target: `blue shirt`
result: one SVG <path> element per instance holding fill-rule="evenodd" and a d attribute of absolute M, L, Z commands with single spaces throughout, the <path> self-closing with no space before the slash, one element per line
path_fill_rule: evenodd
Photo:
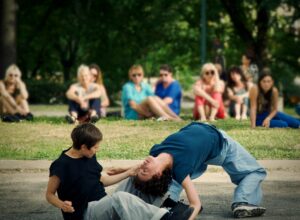
<path fill-rule="evenodd" d="M 129 81 L 123 86 L 122 91 L 122 103 L 124 110 L 124 115 L 126 119 L 130 119 L 137 120 L 138 118 L 138 113 L 130 107 L 129 102 L 130 101 L 134 101 L 138 104 L 139 104 L 149 96 L 153 96 L 153 92 L 150 85 L 146 83 L 142 82 L 141 85 L 141 91 L 137 91 L 133 82 Z"/>
<path fill-rule="evenodd" d="M 162 153 L 169 153 L 173 158 L 173 163 L 172 172 L 173 178 L 180 184 L 188 175 L 192 176 L 194 172 L 195 173 L 199 173 L 204 171 L 207 166 L 205 162 L 219 155 L 223 145 L 223 136 L 217 129 L 210 125 L 196 122 L 193 122 L 188 125 L 177 132 L 169 136 L 160 144 L 154 145 L 150 151 L 150 155 L 155 157 Z"/>
<path fill-rule="evenodd" d="M 163 99 L 167 97 L 172 98 L 173 100 L 173 102 L 169 104 L 169 106 L 172 110 L 172 111 L 178 115 L 179 115 L 180 111 L 181 98 L 182 94 L 181 91 L 181 87 L 178 81 L 174 80 L 169 86 L 165 88 L 164 87 L 162 82 L 160 82 L 156 85 L 155 94 L 156 95 Z"/>

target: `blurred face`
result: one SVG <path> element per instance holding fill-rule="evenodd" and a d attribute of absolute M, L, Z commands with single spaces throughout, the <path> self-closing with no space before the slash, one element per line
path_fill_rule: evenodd
<path fill-rule="evenodd" d="M 90 83 L 91 77 L 90 71 L 87 69 L 85 70 L 83 70 L 80 75 L 79 77 L 79 81 L 81 85 L 86 85 Z"/>
<path fill-rule="evenodd" d="M 96 81 L 98 77 L 98 73 L 96 69 L 92 68 L 93 69 L 90 69 L 91 78 L 91 82 L 96 82 Z"/>
<path fill-rule="evenodd" d="M 235 82 L 237 82 L 241 81 L 241 75 L 239 73 L 235 72 L 231 72 L 230 75 L 231 79 Z"/>
<path fill-rule="evenodd" d="M 140 84 L 142 82 L 144 73 L 143 72 L 140 68 L 135 68 L 137 69 L 133 69 L 130 74 L 130 78 L 134 83 L 135 84 Z"/>
<path fill-rule="evenodd" d="M 158 170 L 158 161 L 152 156 L 148 156 L 144 161 L 140 169 L 139 170 L 137 175 L 140 180 L 143 181 L 147 181 L 149 180 L 155 175 L 161 176 L 161 174 Z"/>
<path fill-rule="evenodd" d="M 17 73 L 12 72 L 8 73 L 7 77 L 7 81 L 11 83 L 15 83 L 16 81 L 20 79 L 20 75 Z"/>
<path fill-rule="evenodd" d="M 160 74 L 159 72 L 160 76 L 160 78 L 162 82 L 168 82 L 172 80 L 172 73 L 169 72 L 165 70 L 160 70 Z"/>
<path fill-rule="evenodd" d="M 267 92 L 268 91 L 272 88 L 274 82 L 272 78 L 269 76 L 264 77 L 260 82 L 260 85 L 263 91 Z"/>
<path fill-rule="evenodd" d="M 84 157 L 91 158 L 94 156 L 99 149 L 99 141 L 98 143 L 94 145 L 94 146 L 89 149 L 84 145 L 81 147 L 81 152 Z"/>
<path fill-rule="evenodd" d="M 207 81 L 211 81 L 215 76 L 215 74 L 217 74 L 214 68 L 206 68 L 203 74 L 204 79 Z"/>
<path fill-rule="evenodd" d="M 248 59 L 244 54 L 242 57 L 242 64 L 247 65 L 251 64 L 250 63 L 250 59 Z"/>

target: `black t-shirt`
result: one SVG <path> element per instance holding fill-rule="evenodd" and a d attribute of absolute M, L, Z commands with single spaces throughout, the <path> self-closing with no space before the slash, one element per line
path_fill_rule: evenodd
<path fill-rule="evenodd" d="M 99 200 L 105 196 L 106 194 L 103 184 L 100 181 L 102 167 L 97 161 L 95 155 L 91 158 L 87 158 L 85 157 L 76 159 L 69 157 L 64 153 L 70 149 L 66 149 L 68 150 L 63 151 L 59 158 L 52 163 L 50 167 L 50 176 L 56 176 L 60 179 L 60 183 L 59 187 L 57 191 L 59 199 L 63 201 L 67 200 L 72 202 L 75 212 L 73 213 L 68 213 L 62 212 L 65 220 L 76 220 L 83 219 L 83 213 L 87 206 L 88 202 L 93 201 Z"/>

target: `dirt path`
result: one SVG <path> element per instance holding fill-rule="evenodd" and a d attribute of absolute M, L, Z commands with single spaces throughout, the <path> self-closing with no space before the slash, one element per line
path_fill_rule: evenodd
<path fill-rule="evenodd" d="M 0 219 L 19 220 L 32 220 L 36 219 L 51 220 L 62 219 L 60 211 L 46 202 L 44 196 L 48 178 L 48 173 L 46 167 L 48 167 L 48 161 L 40 161 L 41 165 L 34 167 L 33 165 L 38 163 L 38 161 L 29 161 L 21 167 L 17 168 L 19 162 L 13 161 L 0 161 Z M 265 161 L 264 164 L 268 164 L 268 176 L 266 180 L 263 184 L 264 198 L 263 205 L 267 208 L 267 212 L 265 216 L 258 219 L 300 219 L 300 172 L 299 161 L 288 161 L 284 163 L 281 161 Z M 230 181 L 226 173 L 215 167 L 211 167 L 207 173 L 200 178 L 196 180 L 197 189 L 204 206 L 204 213 L 197 219 L 228 219 L 232 218 L 230 210 L 231 199 L 234 186 Z M 114 161 L 105 161 L 106 166 L 114 165 Z M 115 189 L 111 187 L 106 190 L 110 193 Z M 186 198 L 183 193 L 182 198 Z M 280 166 L 280 163 L 286 164 Z"/>

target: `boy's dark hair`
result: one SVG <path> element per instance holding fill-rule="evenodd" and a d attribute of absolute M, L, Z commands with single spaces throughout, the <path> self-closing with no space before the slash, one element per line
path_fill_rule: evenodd
<path fill-rule="evenodd" d="M 162 70 L 166 71 L 170 73 L 173 73 L 173 71 L 172 67 L 167 64 L 163 64 L 160 66 L 160 70 Z"/>
<path fill-rule="evenodd" d="M 89 149 L 102 140 L 102 134 L 100 130 L 94 125 L 90 123 L 85 123 L 79 125 L 74 128 L 71 134 L 71 138 L 73 142 L 73 143 L 72 147 L 79 150 L 83 144 L 86 145 L 87 149 Z"/>
<path fill-rule="evenodd" d="M 150 180 L 146 181 L 142 181 L 136 176 L 134 179 L 134 184 L 136 188 L 137 189 L 146 194 L 149 194 L 153 196 L 163 196 L 168 190 L 170 183 L 171 185 L 172 178 L 171 169 L 168 169 L 164 170 L 161 177 L 155 176 L 153 176 Z"/>

